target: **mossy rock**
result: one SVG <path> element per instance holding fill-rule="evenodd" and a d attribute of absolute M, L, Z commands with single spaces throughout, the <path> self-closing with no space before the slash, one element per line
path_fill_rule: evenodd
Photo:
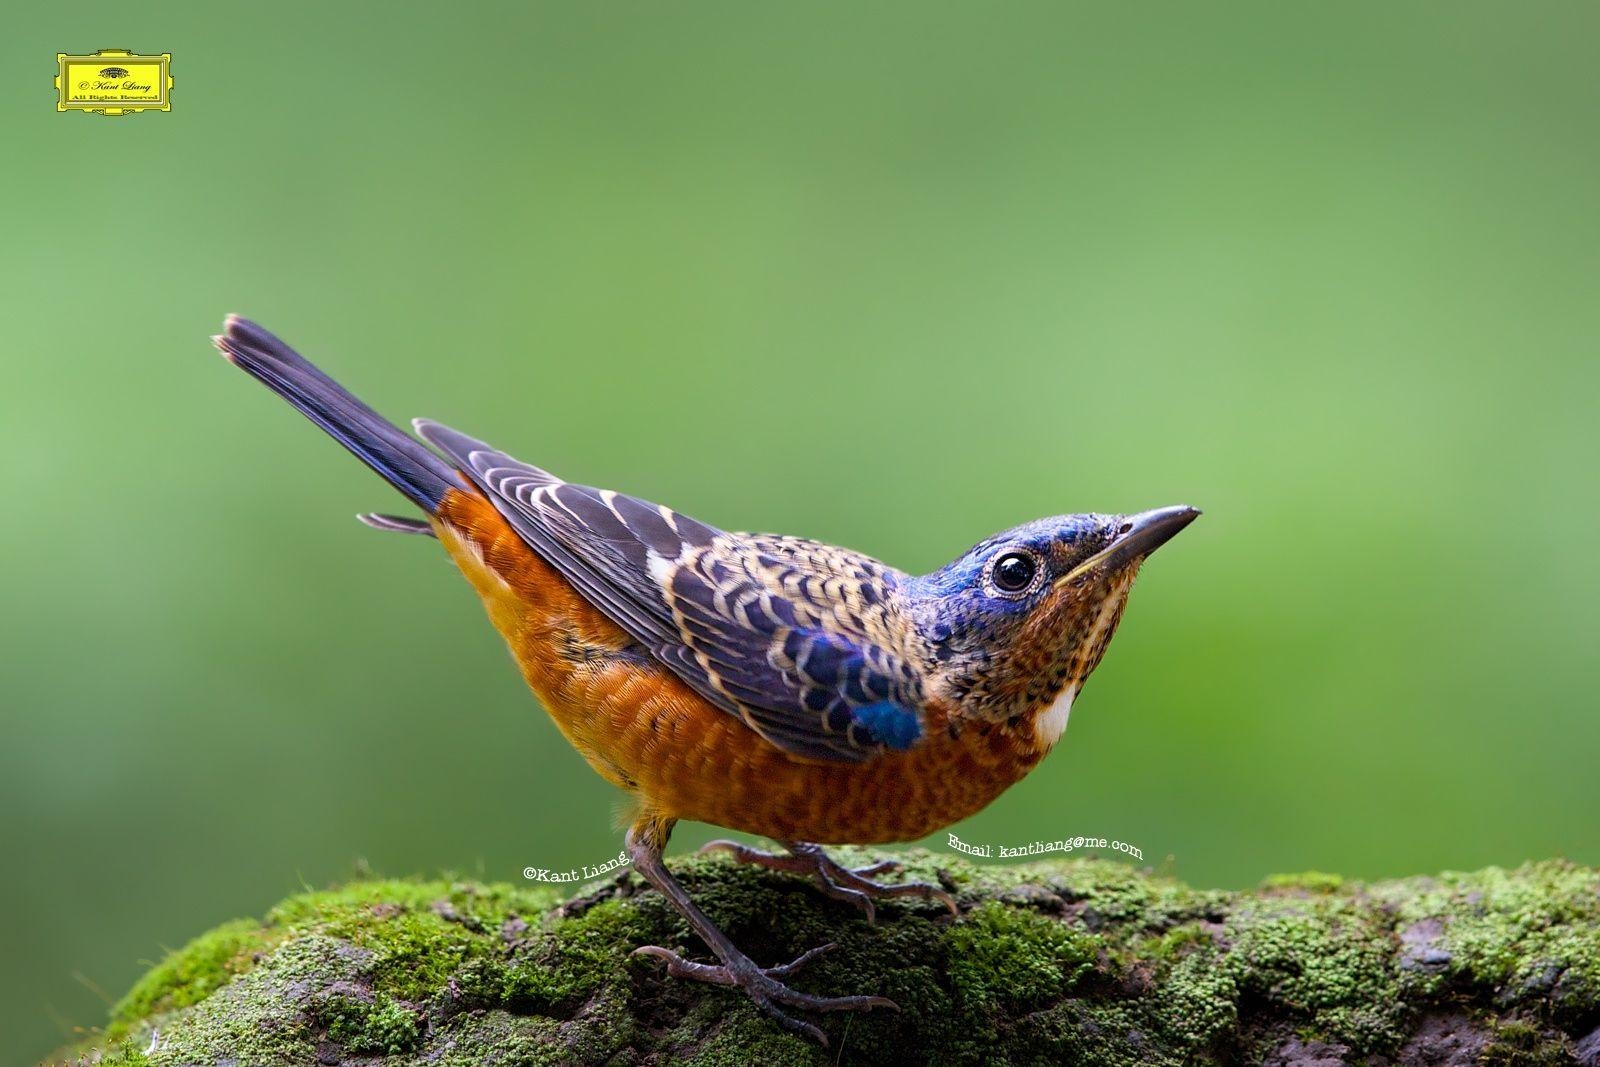
<path fill-rule="evenodd" d="M 875 926 L 797 877 L 695 855 L 671 864 L 706 912 L 760 963 L 783 962 L 824 941 L 838 945 L 792 980 L 803 991 L 888 995 L 902 1010 L 813 1017 L 830 1036 L 829 1050 L 783 1033 L 736 992 L 667 978 L 658 959 L 630 955 L 636 946 L 659 943 L 698 957 L 706 952 L 664 900 L 627 872 L 565 902 L 550 890 L 462 882 L 364 881 L 289 898 L 260 921 L 235 921 L 200 937 L 153 968 L 121 1001 L 101 1035 L 57 1060 L 110 1064 L 365 1065 L 704 1064 L 1397 1064 L 1600 1064 L 1600 872 L 1560 861 L 1362 884 L 1319 873 L 1273 877 L 1251 892 L 1204 891 L 1103 859 L 977 867 L 955 856 L 910 851 L 904 876 L 942 882 L 961 902 L 959 918 L 935 902 L 885 901 Z M 840 849 L 840 857 L 864 863 L 867 852 Z"/>

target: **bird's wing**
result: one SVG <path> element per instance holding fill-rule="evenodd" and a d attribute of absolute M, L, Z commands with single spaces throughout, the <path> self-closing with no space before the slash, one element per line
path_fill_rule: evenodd
<path fill-rule="evenodd" d="M 889 598 L 898 573 L 862 555 L 800 539 L 724 533 L 670 509 L 615 492 L 570 484 L 442 425 L 418 419 L 417 430 L 476 484 L 530 547 L 559 571 L 576 589 L 711 703 L 737 716 L 773 744 L 800 757 L 852 762 L 913 745 L 922 734 L 922 681 L 904 651 L 905 631 Z"/>

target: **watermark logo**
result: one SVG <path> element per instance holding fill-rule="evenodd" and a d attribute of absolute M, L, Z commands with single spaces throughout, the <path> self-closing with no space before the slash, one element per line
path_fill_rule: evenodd
<path fill-rule="evenodd" d="M 170 111 L 173 79 L 170 73 L 171 54 L 143 55 L 120 49 L 107 49 L 87 55 L 57 54 L 58 72 L 54 80 L 58 96 L 56 111 L 81 111 L 110 116 L 118 116 L 147 111 Z"/>
<path fill-rule="evenodd" d="M 573 883 L 592 880 L 628 865 L 630 861 L 625 851 L 620 851 L 616 857 L 597 865 L 583 865 L 579 868 L 560 870 L 531 866 L 523 868 L 523 877 L 530 881 L 548 883 Z"/>
<path fill-rule="evenodd" d="M 1142 849 L 1124 841 L 1093 836 L 1078 836 L 1047 841 L 1038 840 L 1015 846 L 986 844 L 980 845 L 967 843 L 952 833 L 948 833 L 948 848 L 979 858 L 1019 858 L 1050 853 L 1070 853 L 1091 849 L 1121 852 L 1135 859 L 1143 859 Z"/>

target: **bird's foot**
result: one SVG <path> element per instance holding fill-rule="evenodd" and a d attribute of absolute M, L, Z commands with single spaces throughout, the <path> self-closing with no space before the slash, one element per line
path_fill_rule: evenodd
<path fill-rule="evenodd" d="M 760 1009 L 786 1030 L 812 1039 L 827 1047 L 827 1038 L 818 1027 L 785 1013 L 784 1007 L 820 1012 L 857 1011 L 883 1007 L 898 1011 L 899 1005 L 885 997 L 865 995 L 829 997 L 803 993 L 792 989 L 782 981 L 812 960 L 835 947 L 831 942 L 809 950 L 788 964 L 762 968 L 737 950 L 727 952 L 721 965 L 687 960 L 672 950 L 659 946 L 644 946 L 634 950 L 633 955 L 649 955 L 665 960 L 669 976 L 742 989 Z"/>
<path fill-rule="evenodd" d="M 858 868 L 847 867 L 834 860 L 818 845 L 800 842 L 783 842 L 786 853 L 767 852 L 727 839 L 718 839 L 704 845 L 700 851 L 722 850 L 730 852 L 736 861 L 774 869 L 801 873 L 812 877 L 828 897 L 856 904 L 864 913 L 869 924 L 875 921 L 875 898 L 916 897 L 939 900 L 955 915 L 960 915 L 954 896 L 937 886 L 926 882 L 884 883 L 872 880 L 869 876 L 898 869 L 901 865 L 895 860 L 883 860 Z"/>

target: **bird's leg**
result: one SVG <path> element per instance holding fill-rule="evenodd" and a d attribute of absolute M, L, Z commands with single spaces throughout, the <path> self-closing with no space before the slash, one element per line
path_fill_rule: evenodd
<path fill-rule="evenodd" d="M 649 955 L 664 959 L 670 976 L 741 988 L 763 1012 L 785 1029 L 828 1045 L 826 1037 L 818 1027 L 784 1013 L 784 1007 L 823 1012 L 861 1010 L 884 1006 L 898 1011 L 898 1005 L 885 997 L 864 995 L 828 997 L 797 992 L 781 981 L 834 946 L 831 942 L 811 949 L 787 964 L 763 968 L 750 959 L 695 905 L 684 888 L 665 867 L 661 853 L 674 821 L 643 817 L 628 831 L 626 844 L 634 870 L 662 894 L 682 913 L 691 927 L 721 961 L 720 965 L 691 961 L 669 949 L 655 945 L 636 948 L 634 955 Z"/>
<path fill-rule="evenodd" d="M 832 859 L 819 845 L 804 842 L 780 841 L 788 854 L 766 852 L 728 839 L 718 839 L 704 845 L 700 851 L 727 850 L 739 862 L 810 875 L 827 896 L 855 904 L 863 910 L 869 923 L 875 920 L 875 899 L 913 896 L 941 901 L 955 914 L 960 915 L 954 896 L 937 886 L 922 882 L 890 884 L 874 881 L 868 876 L 898 869 L 900 864 L 893 860 L 883 860 L 858 868 L 847 867 Z"/>

